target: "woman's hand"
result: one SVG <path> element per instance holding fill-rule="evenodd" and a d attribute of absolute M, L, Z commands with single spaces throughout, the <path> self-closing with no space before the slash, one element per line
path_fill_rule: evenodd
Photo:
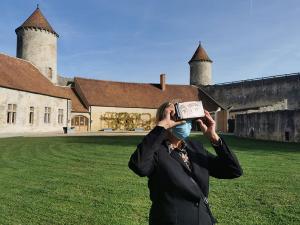
<path fill-rule="evenodd" d="M 216 124 L 215 122 L 208 111 L 206 110 L 204 110 L 205 116 L 196 120 L 200 126 L 201 130 L 206 137 L 208 137 L 213 144 L 217 144 L 220 138 L 216 132 L 215 130 L 216 128 Z"/>
<path fill-rule="evenodd" d="M 169 129 L 175 126 L 186 122 L 184 121 L 177 121 L 177 122 L 171 119 L 171 117 L 175 115 L 175 108 L 173 104 L 170 104 L 164 111 L 164 116 L 162 120 L 157 123 L 157 126 L 161 126 L 165 128 L 165 129 Z"/>

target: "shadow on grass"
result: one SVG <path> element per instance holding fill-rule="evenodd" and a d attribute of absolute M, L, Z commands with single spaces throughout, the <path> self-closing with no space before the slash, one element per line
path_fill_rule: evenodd
<path fill-rule="evenodd" d="M 137 146 L 142 140 L 144 136 L 68 136 L 64 137 L 31 137 L 23 138 L 25 137 L 5 138 L 0 141 L 11 142 L 13 138 L 14 141 L 31 142 L 46 142 L 84 144 L 107 145 L 132 146 Z M 300 152 L 300 143 L 290 143 L 273 141 L 259 140 L 237 137 L 230 135 L 222 135 L 229 147 L 235 150 L 242 151 L 248 151 L 260 153 L 269 153 Z M 199 141 L 204 144 L 205 147 L 211 147 L 209 140 L 200 134 L 193 134 L 190 139 Z"/>
<path fill-rule="evenodd" d="M 284 152 L 300 152 L 300 143 L 290 143 L 273 141 L 259 140 L 237 137 L 230 135 L 222 135 L 228 145 L 234 149 L 237 149 L 238 151 L 273 152 L 271 153 L 279 152 L 277 153 Z M 135 146 L 141 142 L 144 136 L 92 136 L 86 137 L 80 136 L 82 137 L 68 137 L 64 140 L 70 143 L 84 143 L 95 144 L 114 145 L 131 146 Z M 196 140 L 202 142 L 206 146 L 210 146 L 209 142 L 203 135 L 199 135 L 195 134 L 197 135 L 192 135 L 191 139 Z"/>
<path fill-rule="evenodd" d="M 239 151 L 246 151 L 257 152 L 272 153 L 295 152 L 299 152 L 300 154 L 300 143 L 291 143 L 274 141 L 260 140 L 253 139 L 247 138 L 243 138 L 230 135 L 221 135 L 224 139 L 228 145 L 230 147 Z M 206 145 L 210 145 L 209 141 L 204 137 L 201 135 L 196 135 L 191 138 L 194 139 L 199 140 Z"/>
<path fill-rule="evenodd" d="M 143 137 L 144 136 L 80 136 L 78 137 L 64 137 L 64 142 L 71 143 L 78 143 L 95 144 L 100 145 L 98 144 L 109 145 L 114 145 L 131 146 L 135 146 L 142 141 Z"/>

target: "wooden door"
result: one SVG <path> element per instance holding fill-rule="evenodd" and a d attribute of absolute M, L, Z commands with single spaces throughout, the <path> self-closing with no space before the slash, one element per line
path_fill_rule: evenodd
<path fill-rule="evenodd" d="M 89 121 L 87 117 L 79 115 L 72 117 L 71 123 L 72 127 L 75 127 L 75 131 L 78 132 L 87 132 L 88 130 Z"/>

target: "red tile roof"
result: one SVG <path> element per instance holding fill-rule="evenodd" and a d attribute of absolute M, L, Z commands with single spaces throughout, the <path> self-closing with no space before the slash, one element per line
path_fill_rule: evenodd
<path fill-rule="evenodd" d="M 74 81 L 77 93 L 81 93 L 80 97 L 86 100 L 88 105 L 93 106 L 119 107 L 146 108 L 157 108 L 164 102 L 176 99 L 184 101 L 202 100 L 205 108 L 211 111 L 215 110 L 221 106 L 199 88 L 195 86 L 185 85 L 166 85 L 166 89 L 162 91 L 159 84 L 135 83 L 118 82 L 112 81 L 97 80 L 75 77 Z"/>
<path fill-rule="evenodd" d="M 189 63 L 193 61 L 205 61 L 212 62 L 212 61 L 207 54 L 205 50 L 200 43 L 199 45 L 190 61 L 189 62 Z"/>
<path fill-rule="evenodd" d="M 57 37 L 60 36 L 56 33 L 47 20 L 44 16 L 39 8 L 37 8 L 27 19 L 21 26 L 16 29 L 16 33 L 17 31 L 23 28 L 32 28 L 45 30 L 56 35 Z"/>
<path fill-rule="evenodd" d="M 40 73 L 40 72 L 34 65 L 27 61 L 13 57 L 8 56 L 0 53 L 0 87 L 3 87 L 23 91 L 55 97 L 63 98 L 72 100 L 72 111 L 81 112 L 87 112 L 87 110 L 82 104 L 72 89 L 68 87 L 64 87 L 56 86 L 50 81 Z"/>
<path fill-rule="evenodd" d="M 32 64 L 28 61 L 8 56 L 0 53 L 0 86 L 19 90 L 42 94 L 55 97 L 65 98 L 65 96 L 61 89 L 57 89 L 57 87 L 50 82 L 47 78 L 43 76 L 39 70 Z"/>
<path fill-rule="evenodd" d="M 71 99 L 72 108 L 72 112 L 88 112 L 88 110 L 83 104 L 80 99 L 77 95 L 75 90 L 73 88 L 65 87 L 60 87 L 64 91 L 66 98 L 67 96 L 70 100 Z"/>

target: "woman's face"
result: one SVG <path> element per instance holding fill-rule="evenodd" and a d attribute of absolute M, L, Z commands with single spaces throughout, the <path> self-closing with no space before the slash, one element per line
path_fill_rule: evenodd
<path fill-rule="evenodd" d="M 192 122 L 190 121 L 186 121 L 186 123 L 178 125 L 170 129 L 168 129 L 169 133 L 169 139 L 171 134 L 172 136 L 182 140 L 187 138 L 190 134 L 192 126 Z M 171 116 L 170 114 L 171 119 L 175 121 L 175 107 L 173 103 L 170 103 L 168 107 L 165 108 L 171 108 Z"/>
<path fill-rule="evenodd" d="M 176 126 L 171 129 L 172 131 L 172 135 L 176 137 L 177 139 L 184 140 L 189 137 L 190 134 L 192 129 L 192 121 L 190 120 L 186 120 L 185 122 L 186 123 L 180 124 Z"/>

